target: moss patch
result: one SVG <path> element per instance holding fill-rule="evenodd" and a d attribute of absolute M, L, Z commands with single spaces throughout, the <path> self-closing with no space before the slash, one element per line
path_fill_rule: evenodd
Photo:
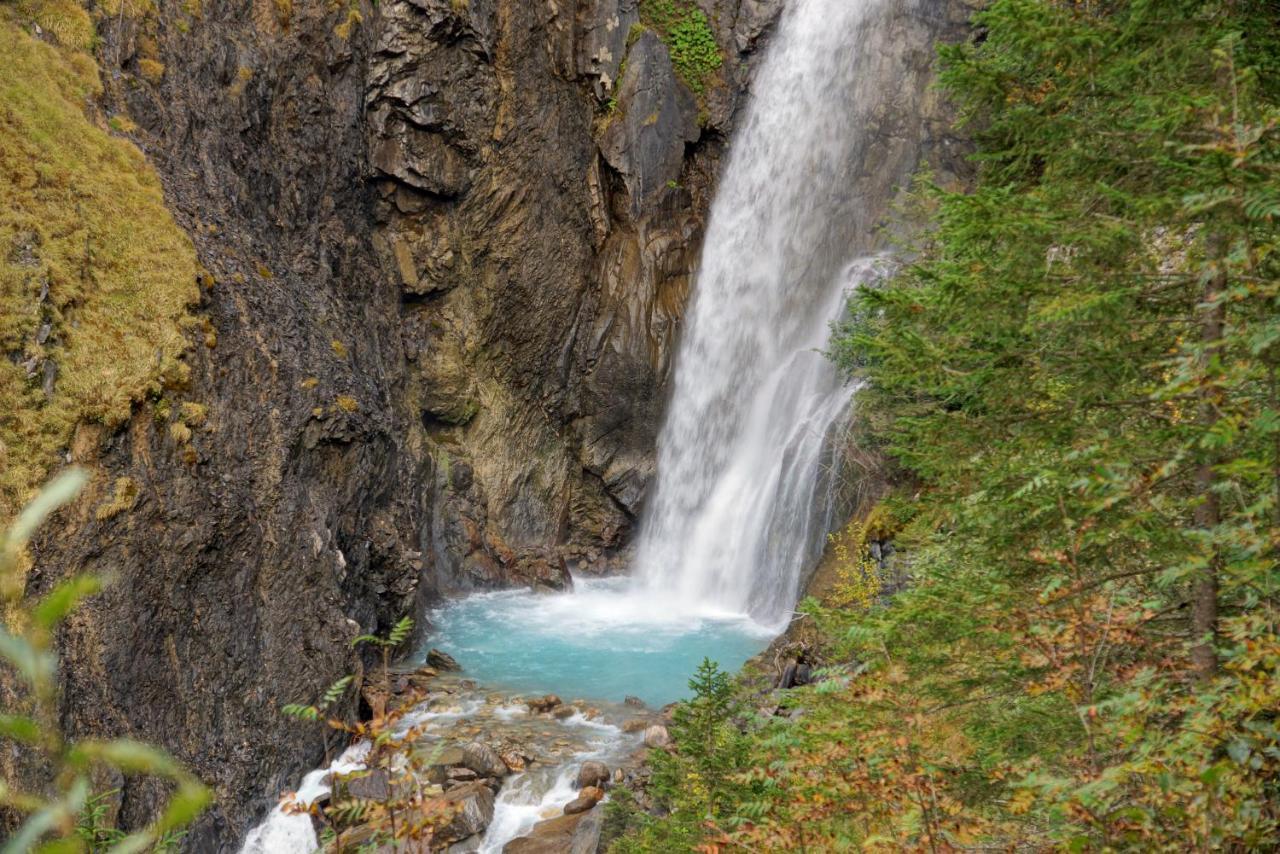
<path fill-rule="evenodd" d="M 197 299 L 197 260 L 192 243 L 166 209 L 159 180 L 137 147 L 89 119 L 85 105 L 100 93 L 98 70 L 91 57 L 74 46 L 56 47 L 33 38 L 24 30 L 21 8 L 0 8 L 0 54 L 5 57 L 0 83 L 0 351 L 0 518 L 8 515 L 45 476 L 79 420 L 97 420 L 114 427 L 128 418 L 133 404 L 165 384 L 183 381 L 186 367 L 178 360 L 188 345 L 183 330 L 189 306 Z"/>

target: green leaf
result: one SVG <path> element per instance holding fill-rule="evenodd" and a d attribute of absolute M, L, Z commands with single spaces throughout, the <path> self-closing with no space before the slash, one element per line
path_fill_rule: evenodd
<path fill-rule="evenodd" d="M 83 776 L 74 778 L 63 799 L 48 806 L 32 815 L 6 843 L 0 850 L 0 854 L 29 854 L 43 835 L 56 828 L 66 817 L 77 815 L 83 807 L 89 792 L 89 784 L 87 779 Z"/>
<path fill-rule="evenodd" d="M 162 834 L 185 827 L 199 815 L 212 802 L 212 791 L 191 778 L 180 783 L 178 788 L 169 801 L 163 815 L 156 826 L 157 833 Z"/>
<path fill-rule="evenodd" d="M 163 750 L 135 740 L 124 738 L 108 741 L 91 740 L 76 744 L 71 750 L 69 760 L 73 764 L 85 765 L 91 760 L 104 762 L 126 773 L 158 775 L 173 778 L 184 776 L 181 766 Z"/>
<path fill-rule="evenodd" d="M 41 735 L 39 725 L 31 718 L 24 716 L 16 715 L 0 714 L 0 736 L 26 743 L 33 743 L 39 740 Z"/>
<path fill-rule="evenodd" d="M 0 628 L 0 656 L 9 661 L 32 687 L 50 684 L 57 669 L 57 659 L 52 653 L 40 651 L 33 647 L 26 639 L 8 634 L 5 629 Z"/>
<path fill-rule="evenodd" d="M 47 630 L 52 629 L 72 611 L 81 600 L 100 591 L 103 585 L 99 577 L 91 575 L 79 575 L 61 583 L 42 599 L 35 609 L 33 615 L 34 623 Z"/>
<path fill-rule="evenodd" d="M 400 646 L 409 636 L 412 631 L 414 625 L 414 621 L 410 616 L 405 616 L 398 622 L 389 635 L 388 640 L 391 646 Z"/>
<path fill-rule="evenodd" d="M 18 830 L 0 850 L 0 854 L 29 854 L 35 847 L 40 838 L 55 828 L 63 817 L 62 804 L 57 804 L 46 808 L 32 815 Z"/>
<path fill-rule="evenodd" d="M 326 708 L 334 703 L 342 696 L 353 681 L 353 677 L 349 675 L 334 682 L 324 694 L 320 708 Z"/>
<path fill-rule="evenodd" d="M 40 525 L 57 509 L 73 500 L 83 487 L 88 478 L 87 473 L 78 467 L 72 467 L 63 471 L 48 484 L 22 511 L 9 529 L 4 542 L 4 552 L 11 554 L 23 548 Z"/>

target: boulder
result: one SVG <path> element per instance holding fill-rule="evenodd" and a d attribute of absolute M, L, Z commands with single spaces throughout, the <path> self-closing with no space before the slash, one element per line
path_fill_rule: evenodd
<path fill-rule="evenodd" d="M 644 733 L 644 743 L 646 747 L 655 748 L 663 748 L 671 745 L 671 737 L 666 727 L 661 725 L 654 725 L 647 728 Z"/>
<path fill-rule="evenodd" d="M 448 803 L 461 806 L 452 820 L 435 836 L 435 841 L 445 844 L 458 842 L 485 830 L 493 818 L 495 801 L 493 792 L 481 782 L 473 782 L 460 785 L 446 792 L 443 799 Z"/>
<path fill-rule="evenodd" d="M 647 729 L 651 723 L 650 719 L 642 718 L 634 718 L 625 722 L 622 726 L 623 733 L 632 733 L 641 732 Z"/>
<path fill-rule="evenodd" d="M 631 708 L 642 709 L 646 708 L 645 702 L 639 697 L 632 695 L 627 695 L 624 700 L 624 705 Z"/>
<path fill-rule="evenodd" d="M 579 789 L 590 787 L 603 787 L 610 780 L 610 770 L 604 763 L 592 760 L 584 762 L 578 772 L 576 783 Z"/>
<path fill-rule="evenodd" d="M 388 772 L 380 767 L 366 772 L 357 772 L 350 777 L 342 781 L 348 796 L 362 800 L 381 801 L 389 800 L 391 796 L 391 788 Z"/>
<path fill-rule="evenodd" d="M 586 797 L 580 796 L 564 806 L 564 815 L 575 815 L 586 812 L 594 808 L 597 802 Z"/>
<path fill-rule="evenodd" d="M 447 770 L 447 775 L 449 780 L 460 783 L 471 782 L 479 779 L 479 774 L 472 769 L 464 767 L 454 767 Z"/>
<path fill-rule="evenodd" d="M 526 701 L 527 706 L 533 713 L 547 713 L 563 703 L 558 696 L 553 694 L 549 694 L 536 698 L 532 698 Z"/>
<path fill-rule="evenodd" d="M 427 655 L 427 664 L 432 668 L 439 671 L 458 671 L 462 669 L 456 660 L 448 654 L 438 649 L 432 648 Z"/>
<path fill-rule="evenodd" d="M 499 752 L 500 757 L 506 766 L 513 772 L 522 772 L 527 766 L 527 758 L 522 754 L 512 749 L 504 749 Z"/>
<path fill-rule="evenodd" d="M 565 815 L 538 823 L 527 836 L 517 838 L 507 843 L 502 850 L 504 854 L 594 854 L 598 847 L 603 815 L 603 810 L 590 809 L 585 812 L 569 815 Z"/>
<path fill-rule="evenodd" d="M 573 706 L 567 704 L 563 704 L 552 709 L 551 716 L 559 720 L 565 720 L 575 715 L 579 710 Z"/>
<path fill-rule="evenodd" d="M 602 789 L 595 786 L 586 786 L 581 791 L 578 797 L 564 807 L 564 814 L 572 815 L 588 811 L 593 808 L 604 799 L 605 793 Z"/>
<path fill-rule="evenodd" d="M 507 765 L 496 751 L 481 742 L 473 742 L 463 747 L 463 765 L 482 777 L 502 778 L 511 773 Z"/>

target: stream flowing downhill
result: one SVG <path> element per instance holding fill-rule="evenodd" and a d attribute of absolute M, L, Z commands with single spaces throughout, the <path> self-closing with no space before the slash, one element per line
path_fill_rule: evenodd
<path fill-rule="evenodd" d="M 787 5 L 760 68 L 712 209 L 692 305 L 675 367 L 674 392 L 658 443 L 658 474 L 641 526 L 632 578 L 577 581 L 573 593 L 538 596 L 529 591 L 485 593 L 447 604 L 430 615 L 431 644 L 455 655 L 474 684 L 436 696 L 422 713 L 433 726 L 431 738 L 469 737 L 541 739 L 541 757 L 505 781 L 478 851 L 493 852 L 559 811 L 573 795 L 573 773 L 585 757 L 619 761 L 639 745 L 639 735 L 624 730 L 638 697 L 651 710 L 687 695 L 687 679 L 704 656 L 735 669 L 784 628 L 829 530 L 838 519 L 839 436 L 854 394 L 822 352 L 849 290 L 878 276 L 881 263 L 873 251 L 876 218 L 897 175 L 869 180 L 865 165 L 877 143 L 871 111 L 887 104 L 898 58 L 879 48 L 889 15 L 924 0 L 795 0 Z M 308 818 L 278 809 L 248 837 L 241 854 L 311 852 L 318 846 Z M 593 714 L 533 722 L 521 697 L 553 691 Z M 300 795 L 325 797 L 327 772 L 309 774 Z M 342 767 L 359 766 L 359 750 L 342 756 Z M 470 721 L 465 732 L 451 730 L 457 720 Z M 631 694 L 631 711 L 619 704 Z"/>

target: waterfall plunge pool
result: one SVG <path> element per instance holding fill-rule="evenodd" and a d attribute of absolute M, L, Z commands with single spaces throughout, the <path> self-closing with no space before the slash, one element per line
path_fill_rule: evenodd
<path fill-rule="evenodd" d="M 475 843 L 477 854 L 498 854 L 509 840 L 529 832 L 537 822 L 560 815 L 565 804 L 577 794 L 573 782 L 583 761 L 599 760 L 614 768 L 639 746 L 640 733 L 627 734 L 621 724 L 637 715 L 652 716 L 660 706 L 689 696 L 688 679 L 705 657 L 732 671 L 765 647 L 782 627 L 762 625 L 747 617 L 671 597 L 628 578 L 578 580 L 574 593 L 539 594 L 526 590 L 480 593 L 444 604 L 429 615 L 432 630 L 427 643 L 456 657 L 464 672 L 440 677 L 438 692 L 406 720 L 415 727 L 425 727 L 425 741 L 438 744 L 493 743 L 515 739 L 528 745 L 541 759 L 506 780 L 496 800 L 492 821 Z M 278 806 L 248 835 L 240 854 L 311 854 L 320 848 L 309 816 Z M 333 766 L 310 772 L 292 799 L 305 804 L 328 795 L 330 772 L 362 769 L 368 743 L 354 744 Z M 551 693 L 594 707 L 591 718 L 579 713 L 565 719 L 530 714 L 521 697 Z M 621 703 L 628 696 L 640 697 L 650 709 L 640 712 Z"/>
<path fill-rule="evenodd" d="M 431 614 L 429 644 L 456 657 L 468 677 L 486 686 L 526 693 L 554 693 L 566 699 L 621 702 L 627 696 L 637 696 L 653 709 L 688 696 L 688 679 L 705 657 L 717 662 L 722 669 L 736 671 L 747 659 L 761 651 L 782 627 L 763 625 L 742 614 L 729 613 L 688 601 L 679 601 L 627 578 L 577 580 L 574 593 L 537 594 L 527 590 L 476 594 L 444 605 Z"/>

